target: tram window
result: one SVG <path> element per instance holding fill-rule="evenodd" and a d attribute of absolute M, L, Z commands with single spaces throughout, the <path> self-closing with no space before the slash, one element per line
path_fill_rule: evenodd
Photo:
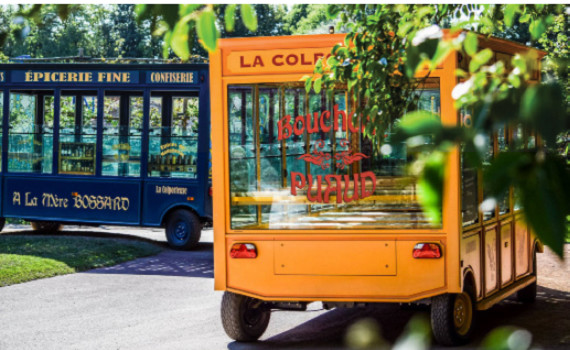
<path fill-rule="evenodd" d="M 469 166 L 467 159 L 468 155 L 463 147 L 461 154 L 461 187 L 462 199 L 461 197 L 462 205 L 462 222 L 464 226 L 467 226 L 479 222 L 479 212 L 478 208 L 479 204 L 478 168 Z M 463 128 L 470 128 L 472 124 L 471 116 L 471 112 L 463 108 L 460 113 Z"/>
<path fill-rule="evenodd" d="M 198 117 L 198 97 L 192 96 L 178 96 L 167 95 L 151 98 L 148 171 L 150 176 L 177 178 L 197 178 Z"/>
<path fill-rule="evenodd" d="M 509 152 L 509 142 L 508 135 L 506 127 L 502 127 L 497 131 L 497 135 L 498 151 L 499 153 L 504 152 Z M 499 215 L 507 214 L 510 210 L 509 190 L 508 189 L 500 195 L 499 195 L 497 200 L 499 208 Z"/>
<path fill-rule="evenodd" d="M 60 119 L 59 162 L 59 174 L 91 175 L 95 174 L 96 143 L 97 125 L 97 112 L 98 108 L 96 91 L 62 91 Z"/>
<path fill-rule="evenodd" d="M 258 123 L 254 121 L 253 108 L 253 88 L 244 86 L 230 87 L 228 93 L 228 118 L 230 154 L 230 189 L 232 193 L 240 193 L 245 194 L 258 191 L 257 170 L 257 149 L 256 144 L 257 134 L 254 126 Z M 232 223 L 240 226 L 255 224 L 258 220 L 257 206 L 251 205 L 237 205 L 231 207 Z"/>
<path fill-rule="evenodd" d="M 236 85 L 228 87 L 228 116 L 230 171 L 230 211 L 232 228 L 276 229 L 333 228 L 349 227 L 354 229 L 377 228 L 433 228 L 434 226 L 424 214 L 417 200 L 417 194 L 412 179 L 400 174 L 388 173 L 381 163 L 367 160 L 373 157 L 375 139 L 371 140 L 360 137 L 360 126 L 354 124 L 347 100 L 346 90 L 338 90 L 333 93 L 306 94 L 301 86 L 275 84 L 255 86 Z M 439 80 L 435 79 L 432 86 L 425 86 L 426 94 L 419 99 L 437 114 L 439 110 Z M 400 170 L 408 159 L 403 148 Z"/>
<path fill-rule="evenodd" d="M 53 127 L 54 100 L 52 91 L 10 91 L 10 126 L 8 140 L 9 144 L 8 153 L 8 171 L 13 172 L 38 173 L 52 173 Z"/>
<path fill-rule="evenodd" d="M 142 132 L 143 104 L 143 96 L 132 96 L 136 93 L 121 92 L 121 93 L 106 92 L 104 103 L 103 149 L 102 176 L 140 176 L 141 136 Z"/>
<path fill-rule="evenodd" d="M 483 186 L 483 195 L 484 201 L 481 206 L 481 210 L 483 214 L 483 220 L 486 221 L 494 218 L 496 213 L 495 212 L 496 206 L 489 195 L 487 190 Z M 491 161 L 495 155 L 494 146 L 494 137 L 493 132 L 485 138 L 486 145 L 485 146 L 487 150 L 483 158 L 483 169 L 489 166 Z"/>
<path fill-rule="evenodd" d="M 286 172 L 284 173 L 285 181 L 285 186 L 290 186 L 290 175 L 292 171 L 306 173 L 308 165 L 304 160 L 299 158 L 306 153 L 307 139 L 308 136 L 305 130 L 300 135 L 294 134 L 284 142 L 286 154 L 285 166 Z M 293 118 L 300 115 L 306 115 L 305 109 L 306 97 L 304 88 L 294 87 L 284 87 L 283 91 L 284 97 L 284 115 L 289 115 Z M 289 205 L 286 211 L 287 215 L 296 215 L 299 213 L 304 213 L 308 211 L 308 205 Z M 297 129 L 302 128 L 300 120 L 297 124 Z"/>

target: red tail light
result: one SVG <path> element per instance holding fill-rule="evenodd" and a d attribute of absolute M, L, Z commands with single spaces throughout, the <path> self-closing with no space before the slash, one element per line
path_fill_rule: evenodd
<path fill-rule="evenodd" d="M 413 252 L 413 257 L 416 258 L 440 258 L 441 256 L 441 250 L 438 244 L 430 243 L 419 243 L 415 245 Z"/>
<path fill-rule="evenodd" d="M 257 256 L 257 252 L 256 247 L 254 244 L 248 243 L 237 243 L 232 246 L 230 253 L 231 258 L 256 258 Z"/>
<path fill-rule="evenodd" d="M 212 191 L 212 187 L 209 187 L 209 192 L 208 192 L 210 197 L 212 197 L 213 193 Z"/>

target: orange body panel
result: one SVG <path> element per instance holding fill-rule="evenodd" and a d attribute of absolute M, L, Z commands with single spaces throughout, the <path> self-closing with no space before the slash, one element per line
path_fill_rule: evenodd
<path fill-rule="evenodd" d="M 230 203 L 228 107 L 228 86 L 239 84 L 272 84 L 285 82 L 302 84 L 303 77 L 313 73 L 313 65 L 318 58 L 328 53 L 335 44 L 344 42 L 344 34 L 280 37 L 224 39 L 219 41 L 219 47 L 210 57 L 211 86 L 213 202 L 214 218 L 214 255 L 215 289 L 232 291 L 266 300 L 301 301 L 339 301 L 408 302 L 440 294 L 461 292 L 464 278 L 469 272 L 473 275 L 479 299 L 491 294 L 517 277 L 528 275 L 529 269 L 530 239 L 518 221 L 501 226 L 497 220 L 464 231 L 461 218 L 460 153 L 456 147 L 450 151 L 445 171 L 442 227 L 432 229 L 370 229 L 348 230 L 315 228 L 310 230 L 232 229 L 230 223 Z M 452 54 L 429 76 L 439 78 L 441 119 L 444 124 L 454 126 L 459 122 L 458 112 L 454 106 L 451 93 L 458 81 L 454 70 L 465 63 L 458 54 Z M 442 247 L 442 257 L 438 259 L 413 259 L 412 250 L 417 242 L 435 242 Z M 228 256 L 233 243 L 254 243 L 259 255 L 254 259 L 233 259 Z M 271 203 L 272 198 L 236 197 L 235 203 L 242 201 L 241 205 L 262 205 Z M 498 59 L 503 59 L 522 48 L 512 44 Z M 497 45 L 492 41 L 484 41 L 483 46 Z M 520 251 L 525 251 L 524 257 L 518 257 Z"/>

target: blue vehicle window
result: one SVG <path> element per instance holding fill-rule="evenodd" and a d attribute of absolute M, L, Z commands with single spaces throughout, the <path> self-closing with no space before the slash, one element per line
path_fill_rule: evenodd
<path fill-rule="evenodd" d="M 187 178 L 197 178 L 198 117 L 199 113 L 198 96 L 173 96 L 168 95 L 164 96 L 151 98 L 149 138 L 149 147 L 148 174 L 152 177 Z"/>
<path fill-rule="evenodd" d="M 60 107 L 59 170 L 59 174 L 87 175 L 95 175 L 97 120 L 97 96 L 96 92 L 91 92 L 87 93 L 83 92 L 62 92 Z"/>
<path fill-rule="evenodd" d="M 53 132 L 54 100 L 52 91 L 11 91 L 10 96 L 10 123 L 8 155 L 8 172 L 37 173 L 52 173 Z"/>
<path fill-rule="evenodd" d="M 134 93 L 124 93 L 113 96 L 113 92 L 107 92 L 104 100 L 103 145 L 102 175 L 107 176 L 140 176 L 140 171 L 143 110 L 143 99 L 142 94 L 134 95 Z"/>

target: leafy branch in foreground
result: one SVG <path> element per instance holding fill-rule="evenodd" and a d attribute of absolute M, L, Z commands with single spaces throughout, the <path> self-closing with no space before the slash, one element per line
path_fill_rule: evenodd
<path fill-rule="evenodd" d="M 342 26 L 348 29 L 346 40 L 333 48 L 330 57 L 317 63 L 314 76 L 305 78 L 305 88 L 319 93 L 323 88 L 330 92 L 337 83 L 345 84 L 356 100 L 355 123 L 360 118 L 366 122 L 365 137 L 377 139 L 375 152 L 379 152 L 388 130 L 400 119 L 399 130 L 390 142 L 404 141 L 412 148 L 419 137 L 427 138 L 431 153 L 418 158 L 410 168 L 418 177 L 419 199 L 427 214 L 435 221 L 440 220 L 441 197 L 445 160 L 444 154 L 454 145 L 462 145 L 469 165 L 485 170 L 486 195 L 495 203 L 494 197 L 498 197 L 512 186 L 525 206 L 525 215 L 534 232 L 561 257 L 565 232 L 566 218 L 570 213 L 570 189 L 566 180 L 570 178 L 569 170 L 554 150 L 558 134 L 570 128 L 564 89 L 556 80 L 533 85 L 528 82 L 536 66 L 537 52 L 530 49 L 526 55 L 514 55 L 508 70 L 504 62 L 492 62 L 493 52 L 488 49 L 479 50 L 479 41 L 484 37 L 461 30 L 468 28 L 487 34 L 510 27 L 516 20 L 529 23 L 530 37 L 536 42 L 545 38 L 551 29 L 560 32 L 560 28 L 550 26 L 565 10 L 565 6 L 547 5 L 330 5 L 327 12 L 330 17 L 340 16 Z M 459 52 L 469 59 L 469 71 L 457 70 L 456 75 L 463 81 L 452 91 L 457 110 L 470 111 L 473 120 L 471 128 L 447 127 L 428 113 L 409 113 L 416 109 L 416 91 L 438 65 L 452 52 Z M 504 156 L 484 161 L 489 145 L 483 141 L 496 131 L 508 127 L 519 128 L 533 132 L 547 147 L 520 147 L 529 143 L 531 133 L 524 132 L 518 146 L 514 144 L 510 151 L 519 151 L 510 156 L 515 158 L 508 167 L 502 165 Z M 550 46 L 558 48 L 568 44 L 561 43 Z M 418 78 L 419 68 L 427 68 Z M 558 50 L 558 57 L 568 55 Z M 558 40 L 564 40 L 564 35 L 557 35 Z M 443 25 L 450 28 L 446 31 L 442 30 Z"/>
<path fill-rule="evenodd" d="M 139 4 L 135 9 L 139 20 L 150 19 L 153 24 L 154 34 L 163 36 L 163 57 L 168 57 L 170 49 L 184 61 L 190 59 L 195 33 L 201 45 L 210 52 L 215 51 L 220 32 L 216 25 L 216 18 L 214 5 L 183 4 L 177 5 L 161 5 Z M 238 6 L 243 23 L 250 30 L 254 32 L 257 28 L 257 17 L 251 4 L 232 5 L 226 5 L 224 18 L 227 31 L 232 31 L 235 25 L 235 16 Z"/>

